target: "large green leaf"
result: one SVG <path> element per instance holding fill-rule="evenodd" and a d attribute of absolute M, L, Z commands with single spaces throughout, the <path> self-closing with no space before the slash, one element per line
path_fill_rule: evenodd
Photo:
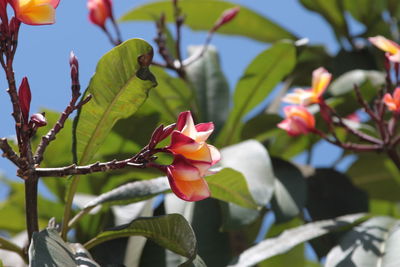
<path fill-rule="evenodd" d="M 400 266 L 400 260 L 399 256 L 400 252 L 400 221 L 389 217 L 374 217 L 360 225 L 355 227 L 342 238 L 338 245 L 331 250 L 328 255 L 325 266 L 327 267 L 344 266 L 358 266 L 381 267 L 391 267 Z"/>
<path fill-rule="evenodd" d="M 29 256 L 30 262 L 29 266 L 35 267 L 50 266 L 58 266 L 62 267 L 73 266 L 79 266 L 98 267 L 99 265 L 93 261 L 87 251 L 79 244 L 66 244 L 61 238 L 58 232 L 54 229 L 47 229 L 40 232 L 35 232 L 33 235 L 32 242 L 29 248 Z"/>
<path fill-rule="evenodd" d="M 202 57 L 186 67 L 187 77 L 196 91 L 197 100 L 199 104 L 200 117 L 202 121 L 213 121 L 215 126 L 217 132 L 225 122 L 230 105 L 230 98 L 229 85 L 225 76 L 222 71 L 220 66 L 218 53 L 215 47 L 210 46 Z M 189 46 L 189 57 L 198 54 L 203 48 L 203 46 Z"/>
<path fill-rule="evenodd" d="M 374 198 L 383 200 L 396 201 L 400 201 L 400 173 L 392 161 L 383 155 L 375 154 L 362 154 L 352 166 L 348 169 L 347 173 L 348 175 L 356 186 L 366 191 L 370 198 Z"/>
<path fill-rule="evenodd" d="M 275 191 L 271 203 L 272 208 L 275 214 L 276 220 L 277 222 L 281 222 L 289 220 L 296 216 L 301 212 L 305 205 L 307 192 L 306 181 L 299 169 L 292 164 L 279 158 L 275 158 L 272 160 L 275 176 Z"/>
<path fill-rule="evenodd" d="M 190 225 L 184 218 L 184 217 L 178 214 L 170 214 L 164 216 L 145 218 L 141 218 L 134 220 L 130 223 L 116 227 L 116 228 L 104 231 L 85 244 L 85 247 L 89 249 L 97 245 L 106 241 L 118 238 L 133 236 L 143 236 L 172 251 L 187 258 L 191 261 L 196 257 L 196 238 Z"/>
<path fill-rule="evenodd" d="M 327 234 L 332 231 L 344 230 L 353 224 L 357 224 L 360 223 L 365 215 L 361 214 L 357 214 L 353 215 L 348 215 L 330 220 L 326 220 L 309 223 L 298 227 L 287 230 L 277 237 L 267 239 L 248 249 L 241 253 L 236 261 L 229 266 L 243 267 L 248 266 L 252 266 L 270 257 L 284 253 L 297 245 L 320 236 Z"/>
<path fill-rule="evenodd" d="M 243 175 L 247 182 L 251 194 L 255 202 L 260 206 L 264 206 L 269 202 L 272 197 L 274 186 L 274 176 L 271 161 L 265 148 L 258 142 L 254 140 L 248 140 L 225 148 L 221 150 L 222 158 L 220 163 L 223 167 L 230 168 L 239 172 Z M 259 211 L 238 206 L 232 203 L 221 203 L 222 211 L 224 215 L 224 229 L 228 229 L 239 228 L 249 224 L 256 220 L 261 215 Z"/>
<path fill-rule="evenodd" d="M 226 202 L 230 202 L 238 205 L 242 207 L 253 209 L 257 209 L 257 205 L 253 199 L 243 174 L 230 168 L 225 168 L 216 174 L 208 177 L 206 179 L 210 189 L 212 197 Z"/>
<path fill-rule="evenodd" d="M 332 95 L 337 96 L 348 93 L 354 91 L 354 85 L 358 86 L 362 92 L 373 90 L 376 92 L 377 88 L 385 83 L 385 75 L 383 72 L 375 71 L 371 70 L 371 71 L 358 69 L 347 72 L 336 79 L 329 87 L 329 91 Z"/>
<path fill-rule="evenodd" d="M 234 98 L 233 109 L 217 140 L 219 146 L 229 145 L 239 141 L 242 127 L 242 123 L 243 117 L 255 107 L 262 102 L 275 87 L 286 75 L 290 73 L 295 65 L 296 59 L 296 50 L 293 44 L 289 42 L 279 42 L 261 53 L 252 61 L 239 81 L 234 92 Z"/>
<path fill-rule="evenodd" d="M 353 185 L 349 178 L 345 175 L 333 169 L 325 168 L 318 168 L 313 175 L 307 178 L 308 195 L 307 204 L 307 208 L 313 220 L 317 220 L 328 219 L 348 214 L 363 212 L 368 212 L 368 197 L 366 193 Z"/>
<path fill-rule="evenodd" d="M 92 94 L 92 100 L 81 108 L 75 122 L 74 136 L 75 142 L 74 146 L 79 164 L 87 164 L 92 158 L 102 144 L 116 122 L 120 119 L 130 117 L 143 104 L 147 97 L 149 90 L 156 85 L 154 77 L 148 69 L 152 59 L 153 51 L 150 45 L 141 39 L 131 39 L 114 48 L 100 59 L 96 68 L 96 72 L 91 80 L 85 95 Z"/>
<path fill-rule="evenodd" d="M 236 18 L 229 23 L 218 30 L 219 33 L 245 36 L 263 42 L 274 42 L 283 39 L 297 39 L 294 35 L 277 24 L 255 12 L 245 7 L 240 6 L 240 11 Z M 203 30 L 207 31 L 211 29 L 216 21 L 224 10 L 237 6 L 239 5 L 223 1 L 211 0 L 181 0 L 179 3 L 182 13 L 186 15 L 185 24 L 194 30 Z M 140 6 L 123 15 L 120 21 L 124 22 L 129 21 L 153 21 L 159 18 L 162 13 L 166 14 L 166 19 L 169 23 L 174 21 L 173 8 L 170 1 L 161 1 Z"/>

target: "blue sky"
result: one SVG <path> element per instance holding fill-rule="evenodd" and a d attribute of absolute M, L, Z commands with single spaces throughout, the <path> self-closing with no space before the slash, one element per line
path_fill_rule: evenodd
<path fill-rule="evenodd" d="M 69 103 L 70 87 L 68 57 L 72 49 L 78 57 L 80 62 L 81 85 L 85 88 L 95 68 L 98 59 L 112 47 L 100 29 L 89 22 L 87 16 L 86 1 L 62 0 L 57 10 L 57 23 L 49 26 L 32 26 L 22 25 L 17 53 L 14 66 L 18 85 L 24 75 L 29 78 L 32 94 L 31 113 L 38 112 L 42 107 L 60 111 Z M 306 37 L 313 43 L 325 44 L 329 51 L 334 52 L 337 48 L 333 35 L 328 26 L 319 16 L 304 9 L 294 0 L 267 1 L 263 0 L 232 0 L 232 1 L 250 8 L 273 20 L 302 38 Z M 219 49 L 222 67 L 228 78 L 231 88 L 236 83 L 248 63 L 260 52 L 266 48 L 268 44 L 256 42 L 246 38 L 216 35 L 212 43 Z M 1 121 L 0 136 L 10 136 L 14 134 L 9 97 L 6 92 L 7 85 L 3 73 L 0 73 L 0 117 Z M 124 40 L 135 37 L 144 39 L 154 45 L 153 39 L 156 33 L 154 23 L 125 23 L 120 26 Z M 152 1 L 144 0 L 127 1 L 123 0 L 114 0 L 114 11 L 117 18 L 132 8 Z M 202 44 L 206 34 L 202 32 L 192 32 L 184 29 L 183 45 Z M 15 168 L 4 159 L 0 159 L 0 170 L 10 177 L 15 176 Z"/>

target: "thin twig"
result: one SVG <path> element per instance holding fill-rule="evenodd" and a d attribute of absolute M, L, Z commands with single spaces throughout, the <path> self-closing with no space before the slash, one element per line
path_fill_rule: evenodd
<path fill-rule="evenodd" d="M 7 139 L 5 138 L 1 138 L 0 141 L 0 148 L 3 152 L 2 156 L 8 159 L 12 162 L 18 167 L 20 168 L 24 168 L 25 162 L 25 161 L 20 158 L 8 143 Z"/>

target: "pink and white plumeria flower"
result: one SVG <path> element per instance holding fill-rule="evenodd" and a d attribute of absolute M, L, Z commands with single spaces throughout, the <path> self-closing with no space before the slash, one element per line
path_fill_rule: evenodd
<path fill-rule="evenodd" d="M 385 52 L 386 52 L 386 57 L 391 61 L 395 63 L 400 63 L 400 45 L 393 41 L 386 38 L 382 36 L 374 36 L 376 37 L 372 37 L 368 38 L 371 43 L 381 50 Z"/>
<path fill-rule="evenodd" d="M 206 182 L 203 177 L 208 174 L 208 169 L 219 161 L 221 157 L 219 151 L 213 146 L 206 143 L 206 141 L 215 128 L 212 122 L 199 124 L 195 125 L 190 111 L 186 111 L 181 113 L 178 118 L 175 130 L 171 133 L 171 144 L 165 148 L 174 155 L 174 161 L 171 165 L 167 167 L 167 173 L 172 190 L 179 197 L 187 201 L 197 201 L 209 197 L 210 193 Z"/>
<path fill-rule="evenodd" d="M 306 134 L 312 131 L 315 127 L 315 118 L 305 107 L 301 106 L 285 106 L 284 109 L 285 119 L 276 126 L 286 131 L 289 135 L 293 136 L 297 136 L 302 134 Z"/>
<path fill-rule="evenodd" d="M 332 76 L 325 68 L 321 67 L 313 71 L 312 78 L 312 86 L 310 89 L 306 89 L 296 88 L 292 93 L 288 93 L 282 100 L 284 102 L 306 106 L 315 103 L 319 103 L 321 97 L 330 83 Z"/>
<path fill-rule="evenodd" d="M 400 87 L 398 87 L 394 90 L 393 95 L 392 95 L 388 93 L 385 94 L 383 100 L 383 101 L 389 110 L 398 113 L 400 113 Z"/>
<path fill-rule="evenodd" d="M 23 23 L 30 25 L 40 25 L 55 24 L 55 10 L 59 4 L 60 0 L 8 0 L 15 12 L 15 17 Z"/>

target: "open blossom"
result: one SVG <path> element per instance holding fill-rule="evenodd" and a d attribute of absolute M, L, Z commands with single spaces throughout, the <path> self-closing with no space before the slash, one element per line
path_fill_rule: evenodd
<path fill-rule="evenodd" d="M 311 131 L 315 128 L 315 118 L 305 107 L 301 106 L 285 106 L 284 109 L 285 119 L 276 126 L 286 131 L 289 135 L 293 136 L 297 136 L 302 134 L 306 134 Z"/>
<path fill-rule="evenodd" d="M 320 98 L 325 91 L 331 80 L 332 76 L 325 68 L 321 67 L 313 71 L 312 78 L 312 87 L 309 89 L 303 89 L 299 88 L 295 89 L 292 93 L 289 93 L 281 100 L 288 103 L 304 105 L 304 106 L 315 103 L 318 103 Z"/>
<path fill-rule="evenodd" d="M 392 95 L 388 93 L 385 94 L 383 100 L 389 110 L 396 112 L 400 112 L 400 87 L 397 87 Z"/>
<path fill-rule="evenodd" d="M 220 160 L 220 153 L 215 147 L 205 143 L 215 128 L 212 122 L 194 125 L 193 119 L 189 110 L 181 113 L 178 118 L 175 130 L 171 133 L 171 143 L 167 148 L 174 156 L 174 162 L 167 168 L 167 172 L 170 184 L 173 191 L 178 197 L 187 201 L 197 201 L 209 197 L 210 193 L 206 182 L 203 177 L 208 173 L 208 169 Z"/>
<path fill-rule="evenodd" d="M 9 0 L 9 1 L 15 12 L 15 17 L 23 23 L 30 25 L 44 25 L 51 24 L 55 23 L 55 10 L 59 4 L 60 0 Z"/>
<path fill-rule="evenodd" d="M 104 28 L 105 27 L 105 23 L 107 19 L 112 17 L 112 4 L 111 0 L 89 0 L 87 6 L 89 10 L 89 19 L 92 23 L 97 25 L 102 28 Z"/>
<path fill-rule="evenodd" d="M 386 57 L 391 61 L 396 63 L 400 63 L 400 45 L 382 36 L 374 36 L 376 37 L 372 37 L 368 38 L 370 42 L 381 50 L 385 52 L 386 52 Z"/>

